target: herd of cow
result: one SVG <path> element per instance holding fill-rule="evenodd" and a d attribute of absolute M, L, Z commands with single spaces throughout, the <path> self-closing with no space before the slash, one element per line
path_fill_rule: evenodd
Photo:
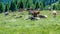
<path fill-rule="evenodd" d="M 42 18 L 47 18 L 47 15 L 40 15 L 40 10 L 36 9 L 35 10 L 29 9 L 27 9 L 28 13 L 28 15 L 32 15 L 30 17 L 26 18 L 26 20 L 31 19 L 32 20 L 36 20 Z M 56 17 L 57 12 L 54 10 L 52 13 L 53 17 Z M 10 13 L 8 12 L 3 13 L 6 15 L 7 15 Z M 21 9 L 18 11 L 22 12 L 24 10 Z M 23 16 L 18 16 L 21 17 Z"/>

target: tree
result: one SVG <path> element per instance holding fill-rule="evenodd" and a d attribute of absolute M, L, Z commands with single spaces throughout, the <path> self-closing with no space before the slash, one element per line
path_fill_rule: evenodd
<path fill-rule="evenodd" d="M 5 6 L 1 1 L 0 6 L 0 13 L 5 11 Z"/>
<path fill-rule="evenodd" d="M 10 6 L 10 10 L 14 11 L 17 10 L 17 6 L 15 1 L 13 0 L 12 1 Z"/>
<path fill-rule="evenodd" d="M 35 9 L 36 9 L 40 8 L 39 4 L 40 5 L 37 1 L 36 3 L 35 5 Z"/>
<path fill-rule="evenodd" d="M 8 2 L 5 6 L 5 12 L 8 11 L 9 11 L 10 7 L 10 3 Z"/>

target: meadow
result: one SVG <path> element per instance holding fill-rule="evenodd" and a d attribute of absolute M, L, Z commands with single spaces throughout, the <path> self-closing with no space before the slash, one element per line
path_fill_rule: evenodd
<path fill-rule="evenodd" d="M 38 20 L 32 20 L 28 19 L 30 20 L 25 20 L 26 17 L 28 17 L 28 12 L 26 11 L 22 12 L 25 14 L 23 15 L 21 14 L 23 13 L 17 12 L 10 12 L 9 15 L 5 16 L 4 13 L 1 13 L 0 16 L 0 34 L 60 34 L 60 11 L 57 10 L 57 14 L 56 18 L 53 18 L 52 13 L 52 11 L 44 10 L 39 12 L 41 13 L 40 14 L 49 16 L 46 18 L 41 18 Z M 17 17 L 12 15 L 16 14 L 17 16 L 24 16 L 21 18 L 15 18 Z"/>

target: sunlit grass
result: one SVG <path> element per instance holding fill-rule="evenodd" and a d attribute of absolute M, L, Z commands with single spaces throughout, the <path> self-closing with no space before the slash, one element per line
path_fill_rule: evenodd
<path fill-rule="evenodd" d="M 28 14 L 27 12 L 22 12 L 25 14 L 23 15 L 22 14 L 18 12 L 14 12 L 14 14 L 16 14 L 18 16 L 22 15 L 23 17 L 21 18 L 15 18 L 15 16 L 13 16 L 13 12 L 12 12 L 7 16 L 4 15 L 4 13 L 0 14 L 0 34 L 60 34 L 60 11 L 57 11 L 57 17 L 55 18 L 52 17 L 52 11 L 44 11 L 46 10 L 41 11 L 42 16 L 43 15 L 47 15 L 49 17 L 47 18 L 42 19 L 42 18 L 38 20 L 32 20 L 34 21 L 28 20 L 24 20 L 25 17 L 29 15 Z"/>

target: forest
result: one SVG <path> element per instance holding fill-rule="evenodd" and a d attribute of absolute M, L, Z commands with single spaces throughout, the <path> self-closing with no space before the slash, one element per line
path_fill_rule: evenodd
<path fill-rule="evenodd" d="M 0 13 L 3 12 L 10 11 L 8 10 L 14 11 L 20 9 L 20 8 L 25 9 L 29 8 L 34 9 L 38 9 L 39 8 L 41 10 L 45 10 L 49 8 L 50 6 L 50 9 L 55 10 L 60 10 L 60 0 L 9 0 L 3 1 L 5 0 L 0 0 Z"/>

